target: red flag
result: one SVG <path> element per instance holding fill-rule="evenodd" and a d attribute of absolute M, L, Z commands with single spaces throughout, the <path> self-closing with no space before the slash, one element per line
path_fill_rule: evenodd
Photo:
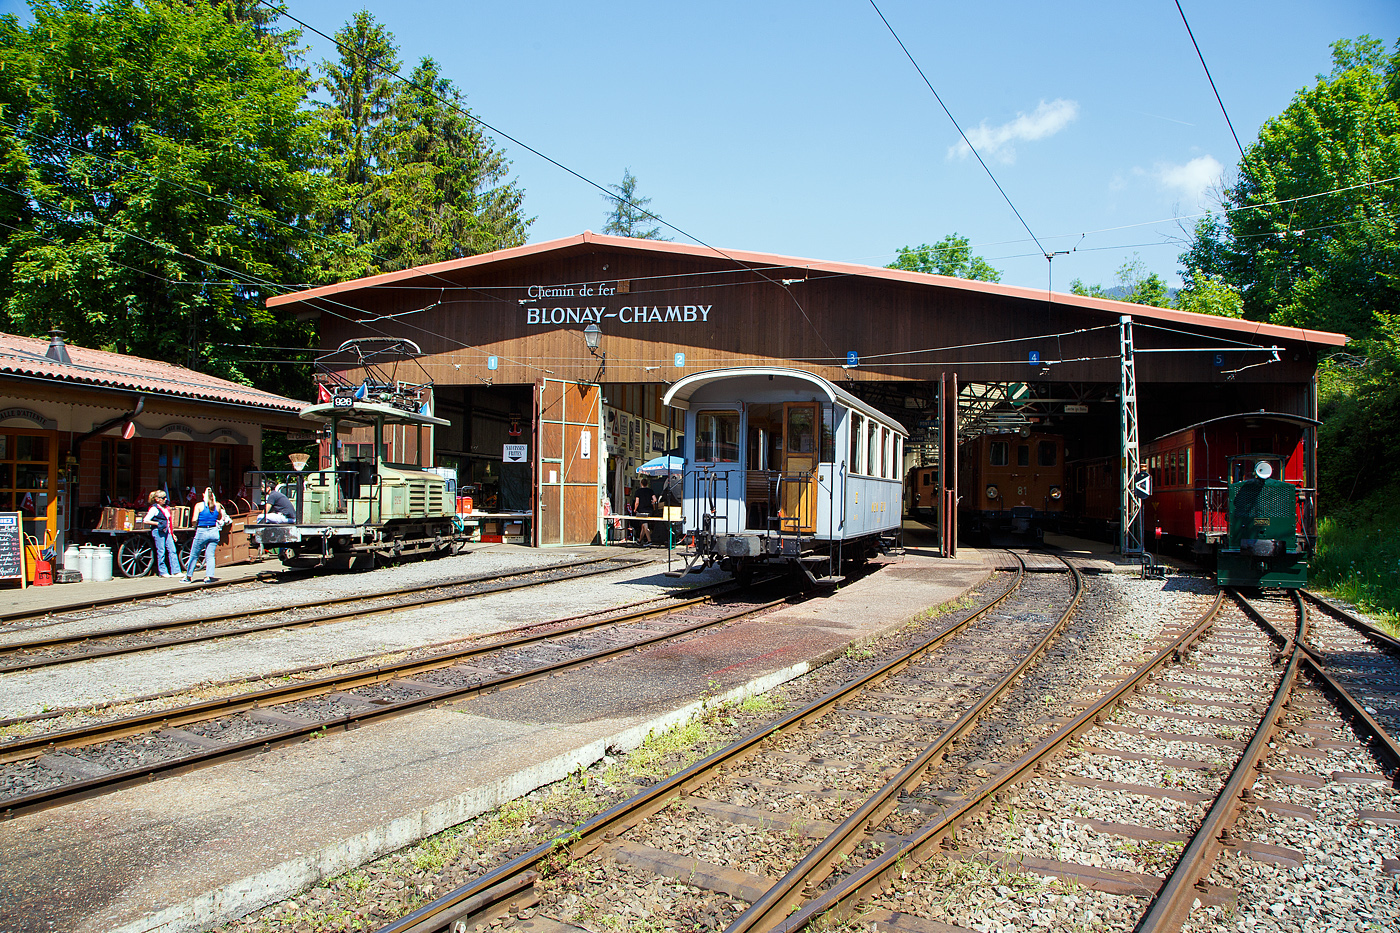
<path fill-rule="evenodd" d="M 331 394 L 324 384 L 318 384 L 317 389 L 318 393 L 317 404 L 323 404 L 331 402 L 332 398 Z"/>

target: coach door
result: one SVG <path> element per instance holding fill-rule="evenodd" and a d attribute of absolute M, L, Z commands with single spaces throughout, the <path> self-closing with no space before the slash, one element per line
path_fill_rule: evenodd
<path fill-rule="evenodd" d="M 602 456 L 600 440 L 600 385 L 544 378 L 537 386 L 537 510 L 535 539 L 538 546 L 579 546 L 597 542 L 599 538 L 599 461 Z"/>
<path fill-rule="evenodd" d="M 815 530 L 815 499 L 816 473 L 819 456 L 818 432 L 821 424 L 817 403 L 789 403 L 784 403 L 783 473 L 782 506 L 782 530 L 807 533 Z M 806 479 L 799 479 L 799 474 L 807 474 Z"/>

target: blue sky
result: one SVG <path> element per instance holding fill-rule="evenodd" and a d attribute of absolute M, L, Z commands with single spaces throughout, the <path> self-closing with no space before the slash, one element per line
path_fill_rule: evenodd
<path fill-rule="evenodd" d="M 718 247 L 884 265 L 898 249 L 961 232 L 1010 284 L 1046 287 L 1048 264 L 867 0 L 463 4 L 421 0 L 363 3 L 397 37 L 405 75 L 421 56 L 434 56 L 480 118 L 599 184 L 617 183 L 629 167 L 653 210 L 681 230 L 666 235 Z M 1135 255 L 1174 284 L 1186 218 L 1212 206 L 1210 189 L 1233 172 L 1239 153 L 1173 2 L 944 3 L 878 0 L 880 7 L 1046 250 L 1076 250 L 1053 262 L 1053 288 L 1066 291 L 1072 278 L 1111 285 L 1118 266 Z M 1368 33 L 1392 47 L 1400 31 L 1400 4 L 1391 2 L 1181 1 L 1242 143 L 1330 65 L 1330 42 Z M 525 193 L 532 243 L 602 228 L 609 210 L 597 189 L 498 136 Z M 292 14 L 331 34 L 361 5 L 317 0 L 289 0 Z M 327 42 L 307 34 L 311 61 L 331 55 Z M 23 11 L 26 5 L 0 0 L 0 11 Z"/>

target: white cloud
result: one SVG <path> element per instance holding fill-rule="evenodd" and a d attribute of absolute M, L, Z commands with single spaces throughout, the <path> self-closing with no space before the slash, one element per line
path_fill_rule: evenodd
<path fill-rule="evenodd" d="M 1032 114 L 1019 113 L 1015 119 L 999 126 L 989 126 L 985 121 L 977 127 L 967 132 L 967 141 L 960 141 L 949 149 L 948 158 L 958 157 L 965 158 L 972 153 L 968 142 L 985 158 L 992 158 L 1007 164 L 1014 162 L 1015 157 L 1014 142 L 1039 140 L 1056 134 L 1077 118 L 1079 109 L 1076 101 L 1057 99 L 1048 103 L 1042 100 Z"/>
<path fill-rule="evenodd" d="M 1161 186 L 1174 191 L 1198 205 L 1203 201 L 1209 188 L 1221 180 L 1225 167 L 1211 156 L 1206 155 L 1191 160 L 1183 165 L 1175 165 L 1164 163 L 1158 163 L 1153 173 Z"/>

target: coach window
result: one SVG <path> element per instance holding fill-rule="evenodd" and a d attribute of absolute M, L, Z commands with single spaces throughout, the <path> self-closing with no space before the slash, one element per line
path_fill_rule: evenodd
<path fill-rule="evenodd" d="M 895 435 L 894 440 L 894 455 L 892 463 L 893 469 L 891 474 L 892 478 L 898 478 L 900 470 L 900 466 L 903 462 L 902 439 L 899 435 Z"/>
<path fill-rule="evenodd" d="M 1185 483 L 1189 485 L 1193 484 L 1192 455 L 1192 450 L 1188 447 L 1185 452 Z"/>
<path fill-rule="evenodd" d="M 851 412 L 850 441 L 850 456 L 848 466 L 848 472 L 858 474 L 863 472 L 860 455 L 863 448 L 863 439 L 864 419 L 862 415 Z"/>
<path fill-rule="evenodd" d="M 1004 466 L 1008 465 L 1009 444 L 1006 442 L 994 441 L 989 444 L 990 465 L 995 466 Z"/>
<path fill-rule="evenodd" d="M 740 413 L 732 411 L 700 411 L 696 417 L 696 461 L 714 463 L 722 462 L 738 462 Z"/>
<path fill-rule="evenodd" d="M 1042 440 L 1038 442 L 1038 465 L 1042 467 L 1052 467 L 1056 465 L 1057 459 L 1055 442 Z"/>
<path fill-rule="evenodd" d="M 835 458 L 835 445 L 834 410 L 828 406 L 822 408 L 822 420 L 820 442 L 820 462 L 833 463 Z"/>
<path fill-rule="evenodd" d="M 882 453 L 880 443 L 880 427 L 872 421 L 869 425 L 866 470 L 867 475 L 875 476 L 880 475 Z"/>
<path fill-rule="evenodd" d="M 880 469 L 879 475 L 886 478 L 890 476 L 890 447 L 891 431 L 886 427 L 881 427 L 881 439 L 880 450 L 881 454 Z"/>

